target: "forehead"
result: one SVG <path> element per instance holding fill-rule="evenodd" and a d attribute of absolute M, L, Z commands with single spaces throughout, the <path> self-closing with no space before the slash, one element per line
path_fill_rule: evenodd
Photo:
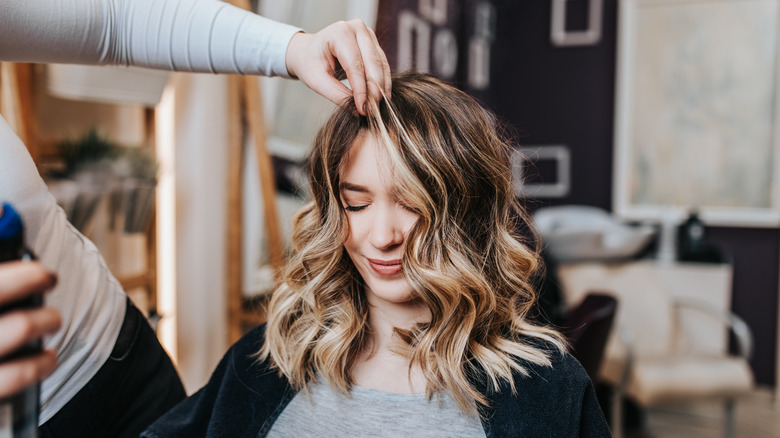
<path fill-rule="evenodd" d="M 387 156 L 386 150 L 377 136 L 367 131 L 361 131 L 350 146 L 342 163 L 340 173 L 340 178 L 342 182 L 346 181 L 351 183 L 364 185 L 369 183 L 383 185 L 388 185 L 392 181 L 390 160 Z"/>

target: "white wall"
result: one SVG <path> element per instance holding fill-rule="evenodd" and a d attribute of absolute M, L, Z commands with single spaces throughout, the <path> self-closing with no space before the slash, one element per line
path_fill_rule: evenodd
<path fill-rule="evenodd" d="M 158 304 L 163 318 L 160 327 L 162 341 L 175 360 L 188 393 L 192 393 L 205 383 L 227 348 L 227 312 L 225 287 L 226 245 L 227 162 L 226 145 L 228 141 L 227 126 L 227 76 L 179 73 L 174 75 L 157 110 L 157 146 L 162 168 L 158 196 Z"/>

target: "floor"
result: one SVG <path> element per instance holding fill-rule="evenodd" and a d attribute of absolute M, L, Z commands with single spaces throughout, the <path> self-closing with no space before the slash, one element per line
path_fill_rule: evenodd
<path fill-rule="evenodd" d="M 686 405 L 665 406 L 646 411 L 645 426 L 642 430 L 626 434 L 626 438 L 707 438 L 723 436 L 723 414 L 724 410 L 722 404 L 706 402 Z M 739 399 L 736 405 L 736 437 L 747 438 L 780 438 L 780 402 L 776 401 L 771 390 L 767 389 L 760 389 L 749 395 Z"/>

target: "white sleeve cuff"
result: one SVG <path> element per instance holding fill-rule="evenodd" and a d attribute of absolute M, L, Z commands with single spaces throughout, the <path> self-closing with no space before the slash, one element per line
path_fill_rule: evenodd
<path fill-rule="evenodd" d="M 247 16 L 242 23 L 234 45 L 238 71 L 245 74 L 260 74 L 268 76 L 275 76 L 290 77 L 286 64 L 286 54 L 289 43 L 293 36 L 303 29 L 275 21 L 258 15 Z"/>

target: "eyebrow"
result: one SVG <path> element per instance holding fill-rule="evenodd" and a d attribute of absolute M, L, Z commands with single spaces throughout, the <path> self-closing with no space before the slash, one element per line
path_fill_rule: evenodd
<path fill-rule="evenodd" d="M 366 187 L 354 184 L 347 182 L 341 182 L 340 185 L 340 190 L 343 191 L 345 190 L 358 192 L 365 193 L 370 193 L 370 190 Z"/>

